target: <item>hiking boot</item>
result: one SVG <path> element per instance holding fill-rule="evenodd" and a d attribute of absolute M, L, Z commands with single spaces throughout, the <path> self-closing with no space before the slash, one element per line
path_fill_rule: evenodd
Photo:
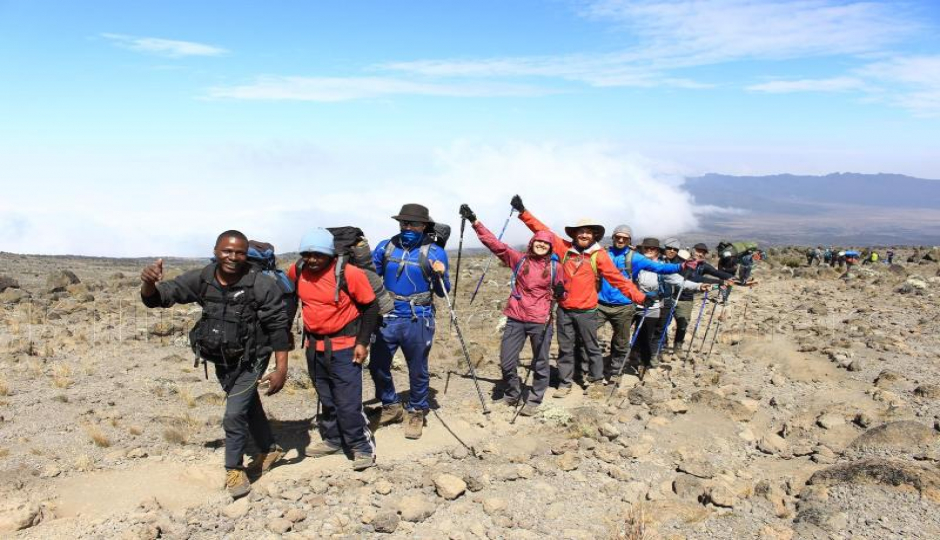
<path fill-rule="evenodd" d="M 648 367 L 644 364 L 640 364 L 642 365 L 637 366 L 637 374 L 640 381 L 643 381 L 646 374 L 648 370 Z"/>
<path fill-rule="evenodd" d="M 619 387 L 621 380 L 621 376 L 619 375 L 611 375 L 607 380 L 606 385 Z"/>
<path fill-rule="evenodd" d="M 539 409 L 539 405 L 532 403 L 528 403 L 524 405 L 519 414 L 522 416 L 530 417 L 536 415 Z"/>
<path fill-rule="evenodd" d="M 560 386 L 552 395 L 553 398 L 563 398 L 569 395 L 571 391 L 571 386 Z"/>
<path fill-rule="evenodd" d="M 404 416 L 404 409 L 401 402 L 381 406 L 381 414 L 378 423 L 380 425 L 386 425 L 403 422 Z"/>
<path fill-rule="evenodd" d="M 328 443 L 324 441 L 321 441 L 317 443 L 309 445 L 305 450 L 305 455 L 308 457 L 317 458 L 339 453 L 341 452 L 341 448 Z"/>
<path fill-rule="evenodd" d="M 501 400 L 502 403 L 510 407 L 514 407 L 518 405 L 520 398 L 516 397 L 504 396 Z"/>
<path fill-rule="evenodd" d="M 228 469 L 226 472 L 226 477 L 224 486 L 225 488 L 233 499 L 237 499 L 246 495 L 250 492 L 251 486 L 247 475 L 245 471 L 241 469 Z"/>
<path fill-rule="evenodd" d="M 254 455 L 247 468 L 247 473 L 254 475 L 261 475 L 269 471 L 274 464 L 284 455 L 284 450 L 280 446 L 275 444 L 271 448 L 268 452 L 264 452 Z"/>
<path fill-rule="evenodd" d="M 407 439 L 419 439 L 422 434 L 424 423 L 424 412 L 416 410 L 407 412 L 407 419 L 404 428 L 404 434 Z"/>
<path fill-rule="evenodd" d="M 374 466 L 376 461 L 374 454 L 371 454 L 359 452 L 355 452 L 352 467 L 356 471 L 361 471 Z"/>

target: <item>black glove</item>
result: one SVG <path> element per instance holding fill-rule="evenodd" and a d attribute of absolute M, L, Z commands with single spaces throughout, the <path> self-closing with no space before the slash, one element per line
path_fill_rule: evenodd
<path fill-rule="evenodd" d="M 513 196 L 510 203 L 512 208 L 521 214 L 526 211 L 521 198 L 518 194 Z"/>
<path fill-rule="evenodd" d="M 559 282 L 555 282 L 552 287 L 553 295 L 556 300 L 560 300 L 564 298 L 566 291 L 563 283 Z"/>
<path fill-rule="evenodd" d="M 459 213 L 462 218 L 469 221 L 473 223 L 477 221 L 477 218 L 475 214 L 470 208 L 467 204 L 462 204 L 459 209 Z"/>
<path fill-rule="evenodd" d="M 653 306 L 660 296 L 658 291 L 652 291 L 647 293 L 643 304 L 644 308 L 649 308 Z"/>

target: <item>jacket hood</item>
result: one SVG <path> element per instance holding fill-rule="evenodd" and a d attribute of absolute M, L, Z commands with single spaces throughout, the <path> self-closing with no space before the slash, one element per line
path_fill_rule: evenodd
<path fill-rule="evenodd" d="M 553 250 L 553 234 L 548 231 L 540 231 L 535 233 L 528 243 L 527 254 L 537 258 L 532 249 L 535 241 L 537 240 L 545 242 L 549 245 L 549 250 L 546 256 L 551 257 Z"/>

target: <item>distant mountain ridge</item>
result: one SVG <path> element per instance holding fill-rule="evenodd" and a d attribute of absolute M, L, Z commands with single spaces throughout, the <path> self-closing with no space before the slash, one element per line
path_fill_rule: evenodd
<path fill-rule="evenodd" d="M 711 173 L 702 176 L 687 178 L 683 187 L 694 197 L 696 204 L 741 210 L 733 213 L 707 213 L 700 220 L 700 233 L 728 237 L 755 237 L 770 243 L 812 244 L 833 242 L 858 245 L 883 244 L 940 244 L 940 181 L 887 173 L 870 174 L 852 173 L 835 173 L 822 176 L 783 174 L 764 176 L 735 176 Z"/>
<path fill-rule="evenodd" d="M 940 180 L 923 179 L 899 174 L 887 174 L 834 173 L 823 176 L 814 176 L 783 174 L 767 176 L 734 176 L 710 173 L 703 176 L 687 178 L 684 186 L 695 198 L 697 203 L 765 212 L 770 204 L 773 210 L 804 214 L 821 211 L 820 204 L 827 205 L 831 204 L 869 206 L 883 208 L 940 208 Z"/>

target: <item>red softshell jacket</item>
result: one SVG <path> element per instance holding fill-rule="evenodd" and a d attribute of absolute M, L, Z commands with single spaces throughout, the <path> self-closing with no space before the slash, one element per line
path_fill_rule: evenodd
<path fill-rule="evenodd" d="M 589 260 L 594 251 L 599 251 L 596 257 L 597 272 L 611 284 L 638 305 L 645 301 L 645 296 L 632 281 L 625 279 L 610 258 L 606 250 L 596 243 L 580 252 L 573 248 L 572 242 L 561 238 L 526 210 L 519 215 L 520 220 L 533 232 L 551 232 L 553 250 L 561 260 L 567 259 L 562 267 L 567 291 L 567 297 L 559 303 L 562 308 L 572 310 L 584 310 L 595 309 L 598 303 L 595 274 Z"/>

